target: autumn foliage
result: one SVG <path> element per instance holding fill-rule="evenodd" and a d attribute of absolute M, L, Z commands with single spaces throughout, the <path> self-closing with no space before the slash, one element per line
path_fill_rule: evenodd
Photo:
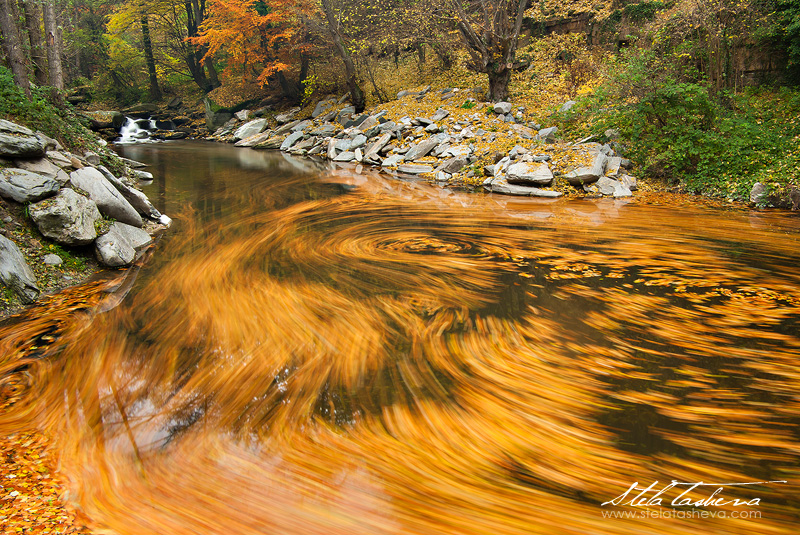
<path fill-rule="evenodd" d="M 264 86 L 276 74 L 298 73 L 304 58 L 311 53 L 314 45 L 309 36 L 308 19 L 316 10 L 315 3 L 308 0 L 291 1 L 287 0 L 272 0 L 268 3 L 258 0 L 211 0 L 208 5 L 209 15 L 201 27 L 199 36 L 191 40 L 194 44 L 206 46 L 208 57 L 228 56 L 226 75 L 231 76 L 239 75 L 244 82 L 255 79 Z"/>

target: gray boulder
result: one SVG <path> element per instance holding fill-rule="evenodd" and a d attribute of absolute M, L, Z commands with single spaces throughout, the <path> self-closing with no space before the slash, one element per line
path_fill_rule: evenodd
<path fill-rule="evenodd" d="M 262 118 L 249 121 L 240 127 L 234 132 L 233 136 L 236 141 L 248 138 L 261 133 L 265 128 L 267 124 L 267 119 Z"/>
<path fill-rule="evenodd" d="M 100 212 L 118 221 L 139 227 L 143 225 L 142 219 L 138 212 L 104 176 L 100 171 L 92 167 L 86 167 L 70 173 L 70 180 L 73 185 L 87 192 L 89 196 L 97 205 Z"/>
<path fill-rule="evenodd" d="M 291 134 L 284 140 L 280 146 L 280 150 L 286 151 L 292 147 L 295 143 L 303 138 L 304 134 L 302 131 L 296 131 Z"/>
<path fill-rule="evenodd" d="M 136 252 L 132 245 L 123 236 L 110 229 L 109 232 L 97 238 L 95 242 L 95 255 L 98 261 L 102 264 L 111 267 L 121 267 L 129 264 L 134 260 Z"/>
<path fill-rule="evenodd" d="M 553 175 L 549 167 L 546 163 L 540 163 L 518 162 L 509 166 L 506 171 L 506 177 L 508 182 L 512 184 L 531 185 L 549 185 L 553 179 Z"/>
<path fill-rule="evenodd" d="M 362 134 L 358 134 L 350 142 L 348 150 L 354 150 L 357 148 L 363 147 L 367 141 L 367 137 Z"/>
<path fill-rule="evenodd" d="M 113 128 L 119 130 L 123 125 L 125 121 L 125 117 L 120 111 L 91 111 L 81 113 L 90 120 L 90 128 L 95 131 L 104 129 Z"/>
<path fill-rule="evenodd" d="M 124 238 L 133 248 L 137 250 L 149 245 L 152 241 L 151 236 L 145 231 L 143 229 L 122 223 L 114 222 L 110 228 L 110 232 L 113 232 Z"/>
<path fill-rule="evenodd" d="M 384 133 L 373 143 L 369 147 L 366 151 L 364 155 L 364 160 L 369 160 L 374 159 L 388 142 L 391 138 L 391 133 Z"/>
<path fill-rule="evenodd" d="M 40 158 L 39 159 L 29 160 L 17 160 L 14 162 L 16 167 L 37 174 L 54 179 L 62 186 L 69 181 L 69 175 L 58 166 L 53 163 L 49 158 Z"/>
<path fill-rule="evenodd" d="M 67 188 L 60 190 L 55 197 L 30 205 L 29 214 L 39 230 L 45 236 L 63 245 L 84 245 L 92 242 L 97 237 L 95 224 L 102 217 L 95 203 L 71 189 Z"/>
<path fill-rule="evenodd" d="M 439 140 L 432 138 L 424 140 L 411 148 L 405 155 L 405 161 L 413 161 L 422 158 L 432 151 L 434 147 L 439 144 Z"/>
<path fill-rule="evenodd" d="M 318 102 L 311 114 L 312 118 L 315 118 L 324 113 L 328 111 L 332 106 L 336 105 L 337 99 L 331 99 L 325 100 Z"/>
<path fill-rule="evenodd" d="M 13 168 L 0 169 L 0 196 L 11 199 L 19 203 L 23 203 L 37 201 L 55 194 L 59 190 L 60 185 L 55 179 L 21 169 Z"/>
<path fill-rule="evenodd" d="M 757 182 L 752 186 L 749 197 L 751 203 L 758 205 L 759 204 L 764 204 L 767 200 L 769 193 L 769 188 L 764 184 L 760 182 Z"/>
<path fill-rule="evenodd" d="M 46 141 L 42 138 L 38 137 L 34 132 L 27 128 L 12 122 L 0 119 L 0 157 L 7 158 L 34 158 L 44 156 L 46 148 Z"/>
<path fill-rule="evenodd" d="M 444 162 L 436 168 L 435 172 L 443 172 L 451 174 L 459 172 L 462 169 L 467 165 L 467 161 L 465 158 L 457 157 L 452 157 Z"/>
<path fill-rule="evenodd" d="M 566 178 L 571 185 L 577 187 L 586 184 L 591 184 L 597 181 L 604 174 L 608 158 L 607 156 L 602 153 L 598 153 L 590 167 L 582 167 L 567 173 Z"/>
<path fill-rule="evenodd" d="M 339 154 L 333 158 L 333 161 L 342 162 L 349 162 L 355 160 L 355 153 L 350 151 L 344 151 Z"/>
<path fill-rule="evenodd" d="M 33 302 L 39 296 L 39 290 L 36 284 L 35 275 L 27 264 L 24 257 L 16 244 L 4 236 L 0 235 L 0 281 L 6 286 L 14 291 L 19 297 L 22 302 L 28 304 Z"/>
<path fill-rule="evenodd" d="M 445 118 L 449 116 L 450 112 L 447 110 L 443 108 L 438 108 L 434 115 L 430 117 L 430 120 L 437 123 Z"/>
<path fill-rule="evenodd" d="M 572 108 L 577 102 L 572 100 L 565 102 L 559 109 L 560 114 L 561 113 L 565 113 L 571 110 Z"/>
<path fill-rule="evenodd" d="M 132 187 L 130 187 L 114 176 L 108 169 L 103 166 L 99 166 L 98 169 L 104 176 L 131 205 L 140 214 L 155 220 L 160 218 L 161 214 L 152 204 L 144 193 Z"/>
<path fill-rule="evenodd" d="M 495 113 L 503 115 L 508 114 L 511 110 L 513 105 L 509 102 L 502 101 L 495 104 L 493 108 Z"/>
<path fill-rule="evenodd" d="M 274 135 L 271 130 L 267 130 L 258 134 L 240 140 L 233 145 L 239 147 L 253 147 L 259 144 L 264 142 Z"/>
<path fill-rule="evenodd" d="M 275 116 L 275 120 L 280 124 L 287 123 L 294 120 L 296 115 L 300 110 L 302 108 L 295 107 L 283 113 Z"/>
<path fill-rule="evenodd" d="M 601 194 L 606 195 L 613 195 L 616 187 L 619 185 L 619 181 L 606 177 L 600 177 L 595 184 Z"/>
<path fill-rule="evenodd" d="M 548 127 L 538 131 L 538 137 L 543 140 L 550 142 L 555 140 L 555 135 L 559 129 L 556 127 Z"/>
<path fill-rule="evenodd" d="M 392 154 L 383 160 L 381 167 L 390 167 L 398 165 L 404 161 L 404 155 L 398 154 Z"/>
<path fill-rule="evenodd" d="M 67 156 L 60 152 L 56 151 L 47 151 L 46 156 L 50 161 L 59 167 L 63 169 L 65 168 L 69 169 L 73 168 L 72 160 Z"/>
<path fill-rule="evenodd" d="M 403 164 L 398 166 L 398 171 L 405 173 L 413 174 L 432 173 L 434 169 L 432 166 L 423 164 Z"/>
<path fill-rule="evenodd" d="M 503 178 L 495 178 L 483 187 L 493 193 L 497 193 L 516 196 L 527 196 L 551 198 L 557 198 L 563 195 L 560 191 L 545 190 L 533 187 L 510 184 Z"/>
<path fill-rule="evenodd" d="M 52 266 L 60 265 L 64 262 L 59 255 L 50 253 L 51 254 L 46 254 L 43 258 L 43 264 Z"/>

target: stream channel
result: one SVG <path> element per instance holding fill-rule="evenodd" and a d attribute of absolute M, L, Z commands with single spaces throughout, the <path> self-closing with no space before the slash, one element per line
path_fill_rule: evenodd
<path fill-rule="evenodd" d="M 65 291 L 0 325 L 0 354 L 7 355 L 0 373 L 24 373 L 29 387 L 22 401 L 0 416 L 0 431 L 37 427 L 49 434 L 69 496 L 96 532 L 126 535 L 251 534 L 484 534 L 797 533 L 800 510 L 800 220 L 796 213 L 721 209 L 690 203 L 656 205 L 633 200 L 540 200 L 465 193 L 349 167 L 337 168 L 279 154 L 198 141 L 119 146 L 121 155 L 147 163 L 156 178 L 144 191 L 175 223 L 138 264 Z"/>

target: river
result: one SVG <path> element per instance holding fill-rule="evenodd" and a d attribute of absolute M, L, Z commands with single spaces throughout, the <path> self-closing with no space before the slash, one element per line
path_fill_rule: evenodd
<path fill-rule="evenodd" d="M 70 496 L 97 532 L 131 535 L 228 534 L 485 534 L 796 533 L 800 511 L 800 366 L 800 220 L 795 213 L 734 210 L 685 203 L 657 205 L 634 200 L 537 200 L 458 192 L 427 184 L 289 158 L 279 153 L 197 142 L 122 146 L 124 156 L 148 163 L 157 179 L 144 189 L 159 209 L 176 219 L 173 226 L 133 268 L 113 272 L 55 296 L 0 325 L 0 377 L 21 376 L 28 387 L 22 400 L 0 416 L 0 432 L 36 427 L 50 434 Z"/>

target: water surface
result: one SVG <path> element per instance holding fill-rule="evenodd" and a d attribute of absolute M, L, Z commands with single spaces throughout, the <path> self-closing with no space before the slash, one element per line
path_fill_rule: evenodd
<path fill-rule="evenodd" d="M 454 192 L 434 186 L 230 146 L 184 142 L 124 147 L 123 155 L 149 163 L 157 180 L 145 189 L 158 208 L 176 219 L 173 227 L 136 266 L 63 293 L 0 326 L 0 376 L 27 382 L 26 396 L 0 418 L 3 432 L 38 426 L 52 435 L 70 497 L 100 534 L 268 534 L 795 533 L 797 528 L 800 391 L 800 224 L 796 215 L 606 200 L 533 200 Z M 749 501 L 685 506 L 675 514 L 670 502 L 686 489 L 665 491 L 661 506 L 604 505 L 635 483 L 660 489 L 672 482 L 730 483 L 788 481 L 726 487 L 714 499 Z M 694 502 L 710 496 L 717 487 L 700 487 L 687 494 Z M 630 514 L 610 519 L 610 511 Z"/>

